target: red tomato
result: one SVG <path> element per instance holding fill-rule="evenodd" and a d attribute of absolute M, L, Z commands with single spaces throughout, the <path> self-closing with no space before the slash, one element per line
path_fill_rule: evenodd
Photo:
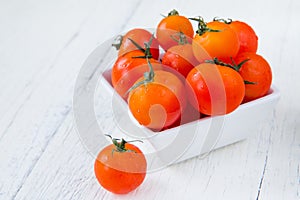
<path fill-rule="evenodd" d="M 119 48 L 118 56 L 121 56 L 127 53 L 138 49 L 133 43 L 131 40 L 132 40 L 137 43 L 140 47 L 145 48 L 145 43 L 148 43 L 152 37 L 153 37 L 152 42 L 150 46 L 150 51 L 153 57 L 153 58 L 158 59 L 159 55 L 159 45 L 157 40 L 153 36 L 151 33 L 144 29 L 136 28 L 129 31 L 123 36 L 122 37 L 121 44 Z M 117 43 L 116 47 L 118 45 Z"/>
<path fill-rule="evenodd" d="M 109 191 L 113 193 L 120 194 L 125 194 L 135 189 L 143 182 L 146 175 L 147 165 L 146 159 L 144 155 L 140 149 L 134 145 L 129 143 L 122 139 L 119 143 L 114 139 L 114 144 L 109 145 L 100 151 L 94 164 L 94 169 L 95 175 L 98 181 L 102 187 Z"/>
<path fill-rule="evenodd" d="M 272 73 L 271 68 L 267 61 L 261 56 L 254 53 L 242 53 L 237 56 L 234 60 L 237 64 L 243 61 L 248 59 L 248 61 L 243 64 L 239 70 L 239 72 L 243 78 L 245 80 L 253 83 L 255 84 L 246 84 L 246 90 L 244 100 L 245 102 L 253 100 L 263 96 L 267 94 L 270 88 L 272 80 Z"/>
<path fill-rule="evenodd" d="M 199 21 L 199 28 L 194 38 L 192 43 L 195 57 L 201 62 L 207 59 L 213 58 L 215 57 L 220 58 L 235 57 L 239 50 L 239 40 L 237 35 L 235 31 L 228 25 L 222 22 L 216 21 L 210 22 L 205 24 L 202 19 L 194 19 Z"/>
<path fill-rule="evenodd" d="M 128 53 L 119 57 L 118 58 L 115 63 L 112 69 L 111 77 L 112 79 L 112 84 L 115 90 L 125 99 L 127 98 L 127 92 L 132 86 L 149 68 L 147 62 L 148 61 L 144 58 L 135 58 L 133 57 L 140 56 L 144 56 L 143 52 L 139 50 L 135 50 Z M 156 60 L 152 58 L 148 60 L 155 65 L 153 67 L 156 69 L 160 69 L 161 65 L 156 65 L 155 63 L 159 64 L 158 63 L 160 62 Z"/>
<path fill-rule="evenodd" d="M 130 92 L 128 99 L 129 108 L 132 114 L 139 123 L 155 131 L 159 131 L 173 124 L 180 116 L 186 105 L 184 86 L 181 80 L 177 76 L 170 72 L 160 70 L 156 70 L 153 80 L 144 84 L 142 84 L 137 87 Z M 140 82 L 146 79 L 142 78 L 136 82 Z"/>
<path fill-rule="evenodd" d="M 177 45 L 178 43 L 174 38 L 175 36 L 175 39 L 178 34 L 178 32 L 182 32 L 185 36 L 186 35 L 189 41 L 193 38 L 194 32 L 192 25 L 188 18 L 179 15 L 179 13 L 175 10 L 174 10 L 169 13 L 167 17 L 163 18 L 160 22 L 157 27 L 156 33 L 157 39 L 164 50 L 166 50 L 173 46 Z"/>
<path fill-rule="evenodd" d="M 239 39 L 240 45 L 238 54 L 245 52 L 251 52 L 256 53 L 258 46 L 258 38 L 256 34 L 251 26 L 244 22 L 238 21 L 233 21 L 229 23 L 229 26 L 236 32 Z"/>
<path fill-rule="evenodd" d="M 194 66 L 198 65 L 199 63 L 195 57 L 194 57 L 192 45 L 190 44 L 185 44 L 181 45 L 177 45 L 170 48 L 167 51 L 162 58 L 162 64 L 166 65 L 174 69 L 184 76 L 185 77 L 186 77 L 190 70 L 194 68 Z"/>
<path fill-rule="evenodd" d="M 189 100 L 192 105 L 200 112 L 206 115 L 221 115 L 229 113 L 235 110 L 241 103 L 243 99 L 245 92 L 245 87 L 244 82 L 242 78 L 238 72 L 228 67 L 216 65 L 208 63 L 202 63 L 190 71 L 186 79 L 187 81 L 186 85 L 189 96 Z"/>
<path fill-rule="evenodd" d="M 193 107 L 188 101 L 187 104 L 181 115 L 182 116 L 175 121 L 171 126 L 163 128 L 165 129 L 163 130 L 173 128 L 190 122 L 195 121 L 203 117 L 200 112 Z"/>

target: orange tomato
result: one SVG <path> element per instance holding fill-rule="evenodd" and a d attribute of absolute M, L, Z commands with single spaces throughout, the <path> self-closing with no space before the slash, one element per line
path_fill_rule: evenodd
<path fill-rule="evenodd" d="M 254 83 L 252 84 L 245 84 L 246 88 L 244 100 L 246 102 L 256 99 L 263 96 L 267 94 L 270 88 L 272 80 L 272 73 L 271 68 L 268 62 L 261 56 L 257 54 L 253 53 L 242 53 L 237 56 L 234 60 L 237 64 L 245 60 L 249 60 L 243 64 L 239 70 L 239 72 L 243 78 L 245 80 Z"/>
<path fill-rule="evenodd" d="M 139 50 L 135 50 L 121 56 L 116 60 L 112 69 L 111 76 L 112 84 L 114 88 L 118 93 L 121 96 L 125 99 L 127 98 L 127 92 L 132 86 L 149 68 L 147 64 L 147 60 L 144 58 L 133 58 L 139 56 L 144 56 L 143 52 Z M 156 65 L 155 63 L 159 64 L 160 62 L 152 58 L 148 60 L 154 64 L 154 68 L 156 69 L 160 69 L 161 65 Z"/>
<path fill-rule="evenodd" d="M 107 190 L 113 193 L 118 194 L 125 194 L 130 192 L 137 188 L 144 181 L 146 174 L 147 167 L 147 163 L 144 155 L 140 149 L 134 145 L 129 143 L 122 139 L 121 142 L 118 142 L 119 144 L 124 143 L 124 148 L 118 147 L 114 144 L 109 145 L 100 151 L 94 164 L 94 172 L 97 179 L 101 186 Z"/>
<path fill-rule="evenodd" d="M 170 48 L 167 51 L 162 58 L 162 64 L 166 65 L 174 69 L 184 76 L 185 77 L 186 77 L 190 70 L 194 68 L 195 66 L 199 64 L 199 63 L 195 57 L 194 57 L 192 45 L 190 44 L 185 44 L 181 45 L 177 45 Z"/>
<path fill-rule="evenodd" d="M 175 10 L 174 10 L 169 13 L 167 17 L 163 18 L 160 22 L 157 27 L 156 34 L 157 39 L 164 50 L 166 50 L 173 46 L 178 44 L 178 43 L 175 38 L 178 34 L 178 32 L 182 32 L 185 36 L 186 35 L 189 41 L 193 38 L 194 34 L 193 26 L 192 25 L 188 18 L 179 15 L 179 13 Z"/>
<path fill-rule="evenodd" d="M 180 79 L 177 76 L 170 72 L 159 70 L 155 70 L 154 73 L 155 73 L 153 81 L 140 85 L 134 89 L 129 92 L 128 102 L 129 108 L 131 112 L 134 117 L 140 124 L 145 126 L 155 131 L 159 131 L 173 124 L 180 116 L 186 105 L 184 86 Z M 136 82 L 140 82 L 144 80 L 144 78 L 142 78 Z"/>
<path fill-rule="evenodd" d="M 237 35 L 235 31 L 228 25 L 222 22 L 217 21 L 213 21 L 205 24 L 202 19 L 198 19 L 201 20 L 198 32 L 195 36 L 192 43 L 195 57 L 201 62 L 207 59 L 210 59 L 215 57 L 220 58 L 235 57 L 239 50 L 239 40 Z"/>
<path fill-rule="evenodd" d="M 132 40 L 137 43 L 140 47 L 145 48 L 145 43 L 148 43 L 152 37 L 152 42 L 150 46 L 150 52 L 154 59 L 158 59 L 159 55 L 159 45 L 157 40 L 153 36 L 150 32 L 144 29 L 138 28 L 136 28 L 129 31 L 123 36 L 122 37 L 121 44 L 119 48 L 118 56 L 121 56 L 127 53 L 138 49 L 133 43 L 131 40 Z"/>
<path fill-rule="evenodd" d="M 202 63 L 190 71 L 186 79 L 186 87 L 188 92 L 189 100 L 192 106 L 202 113 L 206 115 L 220 115 L 227 114 L 235 110 L 241 103 L 244 97 L 245 93 L 245 87 L 244 82 L 240 74 L 236 71 L 228 67 L 216 65 L 208 63 Z"/>

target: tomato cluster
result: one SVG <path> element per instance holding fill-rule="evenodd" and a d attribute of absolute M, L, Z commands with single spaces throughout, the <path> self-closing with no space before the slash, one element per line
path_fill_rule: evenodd
<path fill-rule="evenodd" d="M 241 103 L 253 100 L 266 95 L 269 90 L 272 79 L 271 69 L 267 61 L 261 56 L 256 53 L 258 46 L 258 38 L 252 27 L 245 22 L 220 19 L 216 18 L 206 23 L 202 17 L 190 18 L 180 15 L 176 10 L 172 11 L 158 23 L 155 34 L 139 28 L 133 29 L 125 34 L 120 44 L 119 55 L 112 69 L 112 84 L 116 91 L 128 102 L 129 108 L 134 118 L 142 125 L 155 131 L 160 131 L 177 125 L 185 121 L 184 117 L 191 115 L 185 111 L 212 116 L 228 114 L 236 109 Z M 192 22 L 197 22 L 194 29 Z"/>
<path fill-rule="evenodd" d="M 112 85 L 117 93 L 128 103 L 129 110 L 138 123 L 154 131 L 160 131 L 177 126 L 204 116 L 224 115 L 233 112 L 240 104 L 257 99 L 267 94 L 270 88 L 272 80 L 272 72 L 269 64 L 262 56 L 257 54 L 258 38 L 252 27 L 245 22 L 220 19 L 216 18 L 206 23 L 202 17 L 190 18 L 180 15 L 176 10 L 172 11 L 158 23 L 155 33 L 151 33 L 147 30 L 139 28 L 134 28 L 119 38 L 120 44 L 112 44 L 119 50 L 117 58 L 112 68 L 111 75 Z M 143 153 L 134 146 L 124 143 L 122 149 L 118 148 L 121 143 L 115 141 L 114 144 L 101 151 L 95 163 L 95 170 L 96 176 L 102 186 L 112 192 L 117 193 L 127 193 L 139 186 L 144 181 L 146 166 L 146 162 L 143 156 L 137 157 Z M 124 165 L 126 170 L 113 169 L 111 165 Z M 138 173 L 128 172 L 129 168 L 144 172 Z M 132 159 L 131 163 L 124 164 L 128 159 Z M 134 169 L 139 165 L 143 169 Z"/>

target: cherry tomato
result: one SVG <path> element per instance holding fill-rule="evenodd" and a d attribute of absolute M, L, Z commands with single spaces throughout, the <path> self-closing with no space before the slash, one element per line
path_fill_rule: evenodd
<path fill-rule="evenodd" d="M 205 116 L 201 114 L 198 110 L 196 110 L 188 101 L 187 104 L 181 115 L 181 117 L 176 120 L 171 126 L 167 127 L 164 128 L 164 130 L 173 128 L 190 122 L 195 121 Z"/>
<path fill-rule="evenodd" d="M 185 36 L 186 35 L 190 42 L 194 35 L 193 25 L 192 27 L 192 25 L 188 18 L 179 15 L 179 14 L 176 10 L 172 10 L 168 15 L 167 17 L 163 18 L 160 22 L 157 27 L 156 33 L 157 39 L 164 50 L 166 50 L 173 46 L 178 44 L 178 43 L 175 38 L 178 32 L 182 32 Z"/>
<path fill-rule="evenodd" d="M 129 108 L 132 114 L 139 123 L 155 131 L 159 131 L 166 127 L 172 125 L 180 116 L 186 105 L 184 86 L 181 80 L 177 76 L 170 72 L 161 70 L 155 70 L 154 74 L 152 81 L 145 82 L 132 90 L 131 91 L 128 98 L 128 102 Z M 136 82 L 139 83 L 143 83 L 140 81 L 145 81 L 145 78 L 142 78 Z"/>
<path fill-rule="evenodd" d="M 109 145 L 100 151 L 94 164 L 94 172 L 97 179 L 101 186 L 107 190 L 113 193 L 120 194 L 125 194 L 130 192 L 137 188 L 144 181 L 146 174 L 147 167 L 147 163 L 144 155 L 140 149 L 136 146 L 132 144 L 128 143 L 123 139 L 119 142 L 115 139 L 113 139 L 114 144 Z"/>
<path fill-rule="evenodd" d="M 271 68 L 268 62 L 261 56 L 257 54 L 253 53 L 244 53 L 240 54 L 234 59 L 235 63 L 239 63 L 245 60 L 249 60 L 243 64 L 239 70 L 239 72 L 245 81 L 248 81 L 254 83 L 252 84 L 246 84 L 246 88 L 244 100 L 246 102 L 256 99 L 263 96 L 267 94 L 270 88 L 272 80 L 272 73 Z"/>
<path fill-rule="evenodd" d="M 118 55 L 119 56 L 121 56 L 127 53 L 138 49 L 133 43 L 131 40 L 132 40 L 137 43 L 140 47 L 145 48 L 145 43 L 148 43 L 152 37 L 152 41 L 150 47 L 150 51 L 153 58 L 158 59 L 159 57 L 159 45 L 157 39 L 153 37 L 153 35 L 148 31 L 144 29 L 138 28 L 136 28 L 129 31 L 123 36 L 122 35 L 121 44 L 119 48 Z M 113 44 L 116 46 L 118 46 L 118 44 Z"/>
<path fill-rule="evenodd" d="M 244 22 L 238 21 L 233 21 L 229 23 L 229 26 L 236 32 L 239 39 L 239 41 L 240 45 L 238 54 L 245 52 L 251 52 L 256 53 L 258 46 L 258 38 L 256 34 L 251 26 Z"/>
<path fill-rule="evenodd" d="M 193 19 L 199 21 L 197 34 L 195 36 L 192 43 L 195 57 L 201 62 L 205 61 L 204 60 L 216 57 L 219 58 L 235 57 L 239 50 L 239 40 L 237 35 L 235 31 L 228 25 L 222 22 L 217 21 L 213 21 L 206 24 L 201 18 L 197 19 Z"/>
<path fill-rule="evenodd" d="M 177 45 L 170 48 L 167 51 L 162 58 L 162 64 L 166 65 L 174 69 L 180 73 L 185 77 L 186 77 L 190 70 L 194 68 L 194 66 L 198 65 L 199 63 L 195 57 L 194 57 L 192 45 L 190 44 L 185 44 L 181 45 Z"/>
<path fill-rule="evenodd" d="M 188 92 L 189 100 L 193 107 L 197 109 L 200 112 L 206 115 L 221 115 L 229 113 L 235 110 L 241 103 L 244 97 L 245 93 L 245 87 L 244 82 L 242 78 L 238 72 L 228 67 L 216 65 L 208 63 L 202 63 L 190 71 L 186 79 L 186 87 Z"/>
<path fill-rule="evenodd" d="M 112 84 L 115 90 L 125 99 L 127 98 L 127 92 L 134 83 L 142 76 L 143 76 L 144 72 L 148 71 L 149 68 L 147 64 L 147 60 L 144 58 L 133 58 L 139 56 L 144 56 L 143 52 L 139 50 L 135 50 L 128 53 L 119 57 L 118 58 L 114 64 L 111 74 Z M 154 69 L 158 69 L 162 66 L 160 65 L 155 65 L 155 63 L 159 63 L 160 62 L 152 58 L 148 60 L 154 64 Z"/>

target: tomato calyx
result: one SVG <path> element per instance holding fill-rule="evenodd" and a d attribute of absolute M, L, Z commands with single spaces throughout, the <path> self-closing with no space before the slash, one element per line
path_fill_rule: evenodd
<path fill-rule="evenodd" d="M 121 46 L 123 40 L 123 36 L 122 35 L 118 35 L 115 39 L 114 43 L 112 43 L 112 46 L 116 48 L 116 50 L 119 50 Z"/>
<path fill-rule="evenodd" d="M 168 13 L 168 16 L 178 16 L 179 14 L 179 12 L 175 9 L 174 9 Z"/>
<path fill-rule="evenodd" d="M 198 18 L 194 17 L 196 18 L 188 18 L 191 20 L 197 21 L 198 23 L 198 31 L 197 29 L 196 33 L 201 36 L 205 33 L 208 32 L 221 32 L 221 30 L 212 29 L 206 26 L 208 25 L 204 22 L 204 19 L 200 16 Z"/>
<path fill-rule="evenodd" d="M 238 64 L 236 64 L 232 58 L 231 56 L 231 60 L 232 64 L 226 63 L 221 61 L 217 58 L 213 58 L 212 60 L 205 60 L 205 63 L 209 63 L 218 65 L 228 67 L 238 72 L 239 72 L 239 71 L 243 64 L 250 60 L 251 59 L 246 59 L 242 61 Z M 256 84 L 255 82 L 247 81 L 249 80 L 244 80 L 244 83 L 247 84 Z"/>
<path fill-rule="evenodd" d="M 153 67 L 151 63 L 148 58 L 147 59 L 146 57 L 149 68 L 149 71 L 144 73 L 144 79 L 141 81 L 134 84 L 126 93 L 128 94 L 129 92 L 142 85 L 147 85 L 147 84 L 152 82 L 154 81 L 154 77 L 155 75 Z"/>
<path fill-rule="evenodd" d="M 161 16 L 165 18 L 171 16 L 179 16 L 179 12 L 176 10 L 174 9 L 170 11 L 167 16 L 162 14 L 160 14 Z"/>
<path fill-rule="evenodd" d="M 214 17 L 213 20 L 213 21 L 217 21 L 222 22 L 226 24 L 231 24 L 233 20 L 229 18 L 227 20 L 223 18 Z"/>
<path fill-rule="evenodd" d="M 132 152 L 136 153 L 135 151 L 131 150 L 125 148 L 125 144 L 127 143 L 134 142 L 144 142 L 140 140 L 135 140 L 127 141 L 122 138 L 120 142 L 120 139 L 116 138 L 113 138 L 111 135 L 105 134 L 105 136 L 109 137 L 114 145 L 115 145 L 116 149 L 113 149 L 112 151 L 112 155 L 114 151 L 121 153 L 126 152 Z"/>
<path fill-rule="evenodd" d="M 145 47 L 145 48 L 142 47 L 136 42 L 132 39 L 131 38 L 127 38 L 137 47 L 137 49 L 143 52 L 145 54 L 142 56 L 136 56 L 131 58 L 153 58 L 152 54 L 151 53 L 150 48 L 154 37 L 153 33 L 149 41 L 144 43 Z"/>
<path fill-rule="evenodd" d="M 189 43 L 187 38 L 185 34 L 184 33 L 180 31 L 181 32 L 178 32 L 170 36 L 172 39 L 178 43 L 178 45 L 184 45 Z"/>
<path fill-rule="evenodd" d="M 211 60 L 205 60 L 206 63 L 217 64 L 215 65 L 225 66 L 233 69 L 238 72 L 239 70 L 245 62 L 249 61 L 249 59 L 246 59 L 241 62 L 242 63 L 236 64 L 232 58 L 231 57 L 232 64 L 226 63 L 221 61 L 217 58 L 216 57 Z"/>

